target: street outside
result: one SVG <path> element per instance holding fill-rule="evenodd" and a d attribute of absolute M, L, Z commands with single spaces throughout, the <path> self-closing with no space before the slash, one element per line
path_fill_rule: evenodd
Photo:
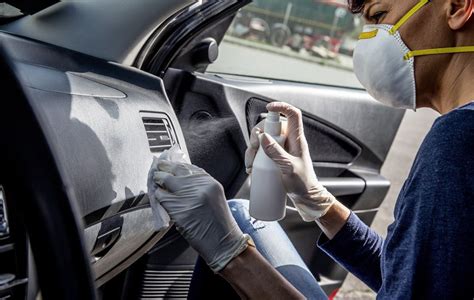
<path fill-rule="evenodd" d="M 235 74 L 242 74 L 259 77 L 267 77 L 298 81 L 354 87 L 361 87 L 354 74 L 346 68 L 337 68 L 333 66 L 322 65 L 307 59 L 302 59 L 294 55 L 291 50 L 281 50 L 262 48 L 257 44 L 242 43 L 226 40 L 220 45 L 221 54 L 219 60 L 208 71 Z M 382 174 L 392 182 L 391 188 L 371 227 L 377 232 L 385 237 L 387 227 L 393 220 L 393 211 L 396 200 L 404 181 L 407 176 L 421 142 L 435 120 L 440 115 L 428 109 L 421 109 L 416 112 L 408 111 L 405 116 L 382 170 Z M 353 276 L 349 275 L 339 293 L 337 299 L 375 299 L 375 294 L 365 285 Z"/>
<path fill-rule="evenodd" d="M 326 66 L 323 60 L 318 64 L 316 59 L 308 55 L 298 54 L 293 51 L 233 38 L 226 38 L 221 44 L 219 48 L 219 57 L 217 61 L 207 69 L 210 72 L 236 74 L 277 79 L 284 79 L 292 81 L 344 86 L 362 88 L 353 72 L 348 70 L 352 66 L 346 59 L 340 63 L 338 68 L 334 66 L 334 61 L 328 60 Z"/>

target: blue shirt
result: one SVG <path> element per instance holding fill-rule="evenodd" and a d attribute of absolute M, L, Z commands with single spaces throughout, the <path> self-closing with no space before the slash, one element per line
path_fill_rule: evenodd
<path fill-rule="evenodd" d="M 327 253 L 378 293 L 377 299 L 474 299 L 474 103 L 471 103 L 438 118 L 422 144 L 410 173 L 401 191 L 395 207 L 395 222 L 389 226 L 387 236 L 385 240 L 363 223 L 355 214 L 351 214 L 348 221 L 338 234 L 330 242 L 324 235 L 319 242 L 319 246 Z"/>

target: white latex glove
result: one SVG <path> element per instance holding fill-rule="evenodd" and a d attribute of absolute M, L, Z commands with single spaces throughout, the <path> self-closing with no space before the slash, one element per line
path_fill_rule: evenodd
<path fill-rule="evenodd" d="M 155 174 L 154 178 L 159 187 L 156 191 L 156 198 L 169 214 L 177 229 L 193 248 L 197 251 L 215 273 L 223 269 L 230 261 L 244 251 L 248 245 L 249 236 L 243 234 L 232 216 L 225 197 L 223 187 L 213 178 L 202 169 L 190 164 L 159 160 L 158 165 L 158 170 Z"/>
<path fill-rule="evenodd" d="M 303 219 L 308 222 L 316 220 L 325 215 L 336 200 L 318 180 L 315 174 L 306 139 L 304 133 L 302 114 L 300 110 L 288 104 L 281 102 L 273 102 L 267 105 L 267 111 L 279 112 L 287 118 L 287 122 L 284 122 L 282 128 L 282 134 L 286 136 L 286 141 L 284 149 L 268 134 L 263 133 L 263 123 L 258 124 L 252 131 L 250 139 L 250 145 L 246 152 L 245 161 L 247 171 L 250 175 L 253 162 L 260 143 L 265 152 L 279 167 L 282 173 L 283 178 L 283 182 L 290 198 Z"/>

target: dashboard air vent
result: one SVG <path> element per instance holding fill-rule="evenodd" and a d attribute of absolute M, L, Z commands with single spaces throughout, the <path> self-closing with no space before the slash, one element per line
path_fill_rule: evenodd
<path fill-rule="evenodd" d="M 171 148 L 176 142 L 174 131 L 171 125 L 169 120 L 165 117 L 161 117 L 161 114 L 156 117 L 148 116 L 143 116 L 142 118 L 145 128 L 151 152 L 156 153 L 162 152 L 166 150 Z"/>

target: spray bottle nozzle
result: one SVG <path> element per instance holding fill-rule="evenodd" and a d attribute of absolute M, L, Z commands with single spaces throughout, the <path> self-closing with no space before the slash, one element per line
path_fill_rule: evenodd
<path fill-rule="evenodd" d="M 264 131 L 268 134 L 272 136 L 280 136 L 282 124 L 281 123 L 280 114 L 277 112 L 268 112 L 267 117 L 265 121 Z"/>
<path fill-rule="evenodd" d="M 275 112 L 269 111 L 267 115 L 267 120 L 270 122 L 280 122 L 280 114 L 279 112 Z"/>

